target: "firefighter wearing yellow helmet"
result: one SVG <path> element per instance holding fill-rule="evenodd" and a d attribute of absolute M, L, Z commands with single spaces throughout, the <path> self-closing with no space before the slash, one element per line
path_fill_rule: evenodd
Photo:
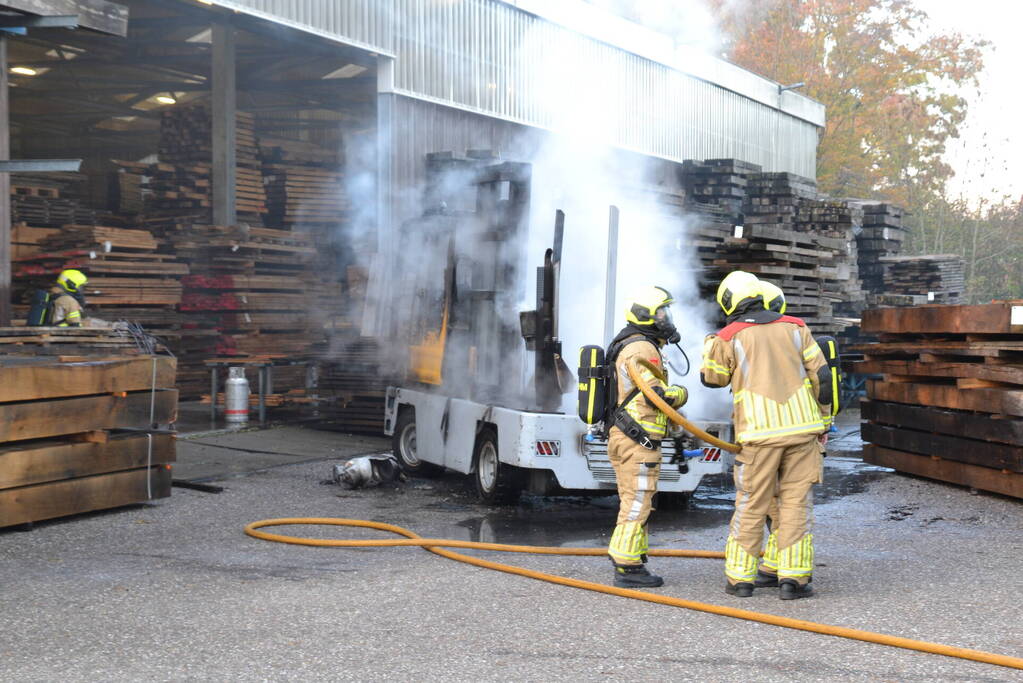
<path fill-rule="evenodd" d="M 41 312 L 37 312 L 35 304 L 29 314 L 29 324 L 68 327 L 80 327 L 82 323 L 84 297 L 82 289 L 88 280 L 87 275 L 76 269 L 66 269 L 59 273 L 55 283 L 47 293 L 45 304 Z"/>
<path fill-rule="evenodd" d="M 759 280 L 760 286 L 760 292 L 763 302 L 764 308 L 784 315 L 787 309 L 787 305 L 784 293 L 780 288 L 773 284 L 763 280 Z"/>
<path fill-rule="evenodd" d="M 608 440 L 608 455 L 616 474 L 620 508 L 607 553 L 614 565 L 614 584 L 623 587 L 656 587 L 664 584 L 662 578 L 649 572 L 645 566 L 648 542 L 647 523 L 658 481 L 661 459 L 661 441 L 667 434 L 668 418 L 647 400 L 630 377 L 626 366 L 635 359 L 644 360 L 660 368 L 665 368 L 660 349 L 667 343 L 677 343 L 680 339 L 669 309 L 674 300 L 668 291 L 659 287 L 651 287 L 637 294 L 626 312 L 627 324 L 618 334 L 608 348 L 608 363 L 615 366 L 617 393 Z M 640 375 L 660 397 L 676 408 L 683 406 L 688 396 L 685 388 L 662 381 L 644 366 Z"/>
<path fill-rule="evenodd" d="M 755 586 L 780 586 L 780 597 L 785 600 L 810 596 L 814 554 L 812 530 L 812 485 L 821 479 L 822 457 L 818 442 L 826 430 L 823 415 L 828 414 L 831 398 L 826 376 L 829 368 L 820 349 L 802 320 L 765 308 L 762 283 L 752 274 L 739 271 L 729 274 L 720 284 L 716 298 L 727 316 L 727 327 L 706 338 L 700 379 L 707 387 L 731 386 L 733 397 L 733 423 L 737 441 L 743 446 L 734 465 L 736 500 L 726 545 L 726 593 L 749 598 Z M 766 515 L 777 492 L 780 509 L 776 522 L 777 566 L 757 565 L 762 548 Z"/>

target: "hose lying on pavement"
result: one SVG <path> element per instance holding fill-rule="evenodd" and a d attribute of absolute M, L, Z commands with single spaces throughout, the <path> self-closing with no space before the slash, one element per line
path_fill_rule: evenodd
<path fill-rule="evenodd" d="M 741 445 L 721 440 L 709 434 L 690 422 L 653 391 L 649 385 L 642 377 L 640 371 L 640 366 L 647 368 L 662 381 L 666 381 L 666 376 L 663 370 L 652 363 L 642 359 L 633 359 L 625 365 L 630 378 L 645 397 L 671 420 L 693 435 L 705 442 L 733 453 L 740 453 Z"/>
<path fill-rule="evenodd" d="M 606 554 L 606 548 L 570 548 L 512 545 L 440 539 L 426 539 L 407 529 L 395 525 L 365 520 L 333 518 L 281 518 L 251 522 L 244 530 L 247 535 L 269 541 L 319 547 L 375 547 L 418 546 L 443 557 L 484 568 L 581 589 L 758 622 L 766 624 L 974 661 L 1023 670 L 1023 658 L 1014 657 L 860 630 L 705 603 L 548 574 L 512 565 L 495 562 L 442 549 L 454 547 L 507 552 L 554 555 L 601 556 Z M 260 528 L 285 525 L 324 525 L 369 528 L 404 536 L 406 539 L 352 540 L 302 538 L 260 531 Z M 723 552 L 674 549 L 649 549 L 650 556 L 674 557 L 723 558 Z"/>

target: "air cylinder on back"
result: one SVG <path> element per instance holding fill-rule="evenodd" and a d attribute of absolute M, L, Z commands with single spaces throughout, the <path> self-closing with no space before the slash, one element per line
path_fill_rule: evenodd
<path fill-rule="evenodd" d="M 245 376 L 245 371 L 243 367 L 230 367 L 229 376 L 225 383 L 225 414 L 227 423 L 244 423 L 248 421 L 250 391 L 249 384 Z"/>

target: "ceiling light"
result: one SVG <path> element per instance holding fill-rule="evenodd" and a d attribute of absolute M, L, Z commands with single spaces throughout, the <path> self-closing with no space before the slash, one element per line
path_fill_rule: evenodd
<path fill-rule="evenodd" d="M 176 104 L 177 102 L 176 98 L 169 94 L 165 94 L 163 95 L 158 95 L 154 98 L 156 102 L 167 105 Z"/>
<path fill-rule="evenodd" d="M 16 67 L 11 67 L 9 71 L 14 74 L 22 75 L 27 76 L 35 76 L 38 72 L 34 69 L 29 67 L 19 66 L 14 66 Z"/>

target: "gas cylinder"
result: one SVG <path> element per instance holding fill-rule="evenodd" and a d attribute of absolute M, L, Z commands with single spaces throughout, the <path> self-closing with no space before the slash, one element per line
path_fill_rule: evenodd
<path fill-rule="evenodd" d="M 249 413 L 249 403 L 250 391 L 249 384 L 245 376 L 245 369 L 241 367 L 230 367 L 229 376 L 225 383 L 225 414 L 227 423 L 244 423 L 248 421 Z"/>

